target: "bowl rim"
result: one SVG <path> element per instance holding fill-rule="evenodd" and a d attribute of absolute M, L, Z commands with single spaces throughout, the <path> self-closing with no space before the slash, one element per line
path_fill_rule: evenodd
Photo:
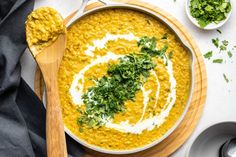
<path fill-rule="evenodd" d="M 185 42 L 179 33 L 175 29 L 173 25 L 160 15 L 148 9 L 142 7 L 126 4 L 122 4 L 118 3 L 120 4 L 108 4 L 104 6 L 100 6 L 87 11 L 80 15 L 78 15 L 66 25 L 68 29 L 69 28 L 78 20 L 87 15 L 103 10 L 117 8 L 123 8 L 138 11 L 153 17 L 164 24 L 166 26 L 173 32 L 182 44 L 189 54 L 191 63 L 190 64 L 191 81 L 190 85 L 188 101 L 186 103 L 185 108 L 181 115 L 172 127 L 162 136 L 156 140 L 155 141 L 143 146 L 132 149 L 126 150 L 115 150 L 103 148 L 95 145 L 90 144 L 77 136 L 74 134 L 64 125 L 65 132 L 76 141 L 82 145 L 90 149 L 94 150 L 98 152 L 109 154 L 127 154 L 136 153 L 150 148 L 156 145 L 168 137 L 179 125 L 182 121 L 184 117 L 186 114 L 191 102 L 193 93 L 194 85 L 194 67 L 195 57 L 193 52 Z"/>
<path fill-rule="evenodd" d="M 209 129 L 218 125 L 227 124 L 232 124 L 236 125 L 236 121 L 221 121 L 223 122 L 218 122 L 211 124 L 207 126 L 202 129 L 201 129 L 200 133 L 197 134 L 197 135 L 190 144 L 186 150 L 185 156 L 188 157 L 190 157 L 190 153 L 191 149 L 193 146 L 196 140 L 204 133 Z"/>
<path fill-rule="evenodd" d="M 232 13 L 233 7 L 231 1 L 232 0 L 225 0 L 231 3 L 231 11 L 228 13 L 227 13 L 226 17 L 227 15 L 226 19 L 225 19 L 221 21 L 217 24 L 211 23 L 204 27 L 205 28 L 200 27 L 200 26 L 195 18 L 191 16 L 190 11 L 190 7 L 189 9 L 190 3 L 191 0 L 186 0 L 185 3 L 185 11 L 189 20 L 196 26 L 201 29 L 204 30 L 214 30 L 219 28 L 223 26 L 229 19 Z"/>

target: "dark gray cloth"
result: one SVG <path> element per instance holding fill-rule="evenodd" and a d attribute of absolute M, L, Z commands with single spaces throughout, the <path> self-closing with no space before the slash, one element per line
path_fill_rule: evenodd
<path fill-rule="evenodd" d="M 26 48 L 25 33 L 24 29 L 26 17 L 33 10 L 34 0 L 0 0 L 0 157 L 42 157 L 46 156 L 45 126 L 45 110 L 41 102 L 21 77 L 21 68 L 19 60 Z M 68 151 L 70 156 L 77 157 L 82 156 L 82 151 L 81 146 L 68 136 L 66 135 Z"/>

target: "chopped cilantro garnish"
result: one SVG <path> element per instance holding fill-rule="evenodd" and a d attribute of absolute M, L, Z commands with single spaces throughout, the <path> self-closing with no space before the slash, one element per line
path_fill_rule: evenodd
<path fill-rule="evenodd" d="M 225 20 L 227 15 L 231 10 L 231 3 L 225 0 L 191 0 L 190 3 L 190 12 L 193 17 L 197 20 L 199 25 L 203 28 L 209 24 L 212 23 L 216 23 L 216 24 L 223 20 Z"/>
<path fill-rule="evenodd" d="M 229 81 L 228 77 L 223 73 L 223 76 L 226 82 L 228 83 Z"/>
<path fill-rule="evenodd" d="M 166 32 L 162 37 L 161 39 L 167 39 L 168 35 Z"/>
<path fill-rule="evenodd" d="M 210 59 L 212 56 L 213 52 L 211 51 L 208 52 L 203 55 L 204 57 L 205 58 L 209 60 L 210 60 Z"/>
<path fill-rule="evenodd" d="M 221 64 L 223 61 L 223 59 L 215 59 L 214 58 L 213 63 L 217 63 Z"/>
<path fill-rule="evenodd" d="M 223 40 L 222 43 L 224 46 L 228 46 L 229 42 L 227 40 Z"/>
<path fill-rule="evenodd" d="M 154 69 L 156 65 L 155 64 L 152 59 L 152 57 L 159 57 L 164 58 L 168 46 L 166 45 L 160 50 L 156 50 L 156 38 L 142 37 L 138 44 L 141 48 L 141 53 L 137 53 L 126 55 L 123 57 L 119 58 L 119 63 L 110 65 L 106 75 L 99 79 L 95 80 L 96 85 L 88 88 L 87 92 L 83 94 L 82 98 L 85 105 L 85 111 L 80 111 L 82 115 L 81 115 L 78 120 L 79 125 L 87 124 L 90 128 L 103 125 L 105 122 L 111 118 L 113 118 L 116 113 L 123 112 L 125 109 L 124 102 L 130 100 L 134 100 L 136 92 L 140 90 L 142 85 L 150 74 L 150 70 Z"/>
<path fill-rule="evenodd" d="M 173 51 L 170 51 L 168 57 L 170 59 L 174 58 L 173 57 Z"/>
<path fill-rule="evenodd" d="M 216 39 L 212 39 L 212 42 L 218 49 L 219 45 L 219 39 L 217 37 Z"/>
<path fill-rule="evenodd" d="M 220 45 L 220 53 L 222 51 L 226 51 L 227 49 L 228 48 L 224 45 Z"/>
<path fill-rule="evenodd" d="M 230 59 L 233 55 L 232 53 L 233 52 L 229 51 L 227 53 Z"/>
<path fill-rule="evenodd" d="M 81 126 L 79 129 L 80 134 L 81 133 L 83 133 L 83 128 Z"/>
<path fill-rule="evenodd" d="M 222 31 L 218 29 L 217 30 L 218 33 L 222 34 Z"/>
<path fill-rule="evenodd" d="M 86 93 L 82 96 L 86 109 L 82 116 L 79 118 L 78 123 L 81 124 L 87 123 L 89 127 L 98 126 L 102 125 L 108 118 L 113 118 L 115 113 L 121 112 L 125 109 L 124 106 L 124 102 L 128 100 L 133 100 L 137 91 L 140 90 L 141 86 L 143 82 L 142 78 L 147 78 L 149 75 L 149 70 L 153 69 L 155 66 L 150 55 L 146 54 L 131 54 L 119 59 L 121 63 L 113 65 L 111 64 L 107 72 L 108 76 L 104 76 L 100 79 L 96 81 L 96 86 L 90 87 Z"/>

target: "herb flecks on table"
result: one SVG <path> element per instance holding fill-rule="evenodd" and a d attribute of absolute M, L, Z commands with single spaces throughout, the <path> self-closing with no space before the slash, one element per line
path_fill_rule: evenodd
<path fill-rule="evenodd" d="M 219 45 L 219 39 L 217 37 L 216 39 L 212 39 L 212 42 L 218 49 Z"/>
<path fill-rule="evenodd" d="M 223 73 L 223 76 L 227 84 L 229 81 L 229 80 L 225 73 Z"/>
<path fill-rule="evenodd" d="M 214 58 L 213 63 L 217 63 L 221 64 L 223 61 L 223 59 L 215 59 Z"/>
<path fill-rule="evenodd" d="M 222 31 L 218 29 L 217 28 L 217 32 L 220 34 L 222 34 Z"/>
<path fill-rule="evenodd" d="M 190 10 L 191 16 L 195 18 L 198 22 L 199 26 L 203 28 L 207 26 L 207 25 L 211 23 L 215 23 L 217 24 L 222 21 L 226 19 L 227 15 L 231 10 L 231 3 L 226 0 L 191 0 L 190 3 Z"/>
<path fill-rule="evenodd" d="M 211 59 L 213 52 L 214 51 L 210 51 L 208 52 L 203 55 L 204 57 L 205 58 L 209 60 Z"/>
<path fill-rule="evenodd" d="M 119 58 L 119 63 L 110 65 L 106 75 L 99 79 L 95 80 L 96 84 L 95 86 L 88 88 L 87 92 L 83 94 L 82 98 L 85 105 L 85 111 L 80 111 L 82 115 L 78 118 L 78 124 L 81 125 L 86 124 L 90 128 L 94 127 L 98 127 L 105 124 L 109 119 L 113 118 L 116 113 L 123 112 L 125 109 L 124 102 L 130 100 L 134 101 L 136 93 L 140 90 L 142 85 L 143 85 L 150 74 L 150 70 L 154 69 L 156 65 L 153 61 L 151 57 L 156 57 L 167 58 L 165 54 L 167 50 L 168 46 L 166 44 L 163 49 L 158 50 L 156 47 L 156 38 L 142 37 L 138 43 L 141 53 L 136 53 L 130 54 L 123 57 Z"/>
<path fill-rule="evenodd" d="M 214 38 L 216 39 L 212 39 L 212 42 L 217 49 L 219 53 L 223 52 L 227 52 L 228 58 L 232 58 L 233 54 L 231 51 L 232 50 L 233 52 L 234 48 L 234 46 L 231 50 L 229 47 L 229 41 L 225 40 L 220 41 L 219 38 Z M 203 55 L 204 57 L 205 58 L 209 60 L 213 57 L 214 52 L 213 51 L 209 51 Z M 223 59 L 215 59 L 214 58 L 213 63 L 222 63 L 223 61 Z"/>

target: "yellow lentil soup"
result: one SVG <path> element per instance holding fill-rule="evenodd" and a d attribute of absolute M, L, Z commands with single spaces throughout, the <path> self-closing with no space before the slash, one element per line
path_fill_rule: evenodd
<path fill-rule="evenodd" d="M 182 114 L 186 106 L 189 95 L 191 83 L 191 59 L 189 54 L 182 44 L 171 30 L 159 21 L 152 17 L 141 12 L 125 9 L 116 9 L 103 10 L 86 16 L 77 21 L 69 27 L 68 31 L 66 51 L 61 64 L 58 77 L 60 97 L 64 123 L 69 130 L 80 139 L 92 145 L 111 150 L 129 150 L 142 147 L 155 141 L 164 135 L 178 120 Z M 152 57 L 152 61 L 156 65 L 149 71 L 149 74 L 135 95 L 133 99 L 124 101 L 124 109 L 103 121 L 102 125 L 92 127 L 85 124 L 82 125 L 77 122 L 84 113 L 86 107 L 83 94 L 87 93 L 89 99 L 92 94 L 88 92 L 90 88 L 96 86 L 100 80 L 109 74 L 108 72 L 112 65 L 119 65 L 123 56 L 140 53 L 142 52 L 141 47 L 137 44 L 142 37 L 155 37 L 156 41 L 155 45 L 157 49 L 162 50 L 167 45 L 165 49 L 165 57 Z M 155 51 L 153 48 L 153 52 L 163 52 L 161 51 Z"/>

